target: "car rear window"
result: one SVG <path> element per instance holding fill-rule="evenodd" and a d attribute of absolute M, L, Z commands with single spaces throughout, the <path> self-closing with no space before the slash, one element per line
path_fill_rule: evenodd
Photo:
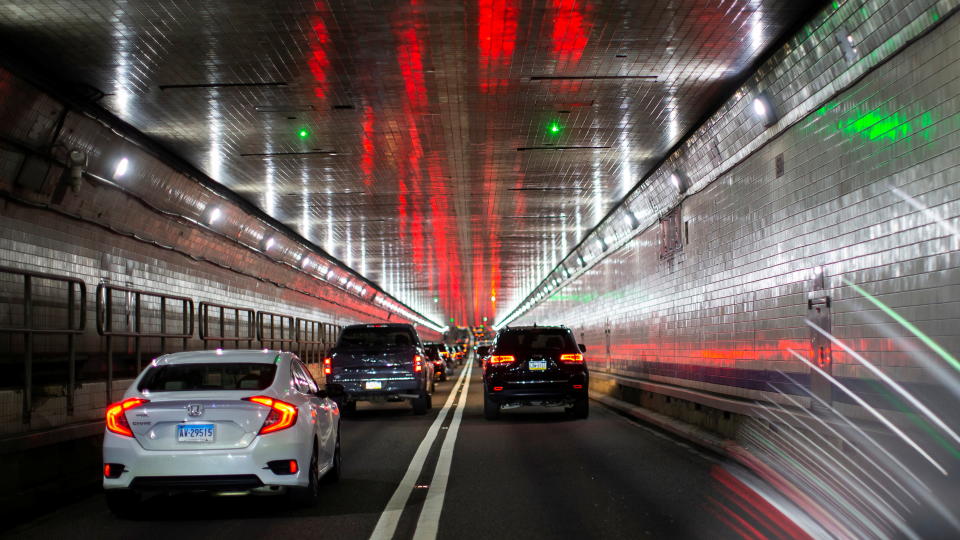
<path fill-rule="evenodd" d="M 369 347 L 374 348 L 411 346 L 416 343 L 415 335 L 409 329 L 393 327 L 362 327 L 344 329 L 338 342 L 338 347 L 347 348 Z"/>
<path fill-rule="evenodd" d="M 276 372 L 276 365 L 272 363 L 191 363 L 154 366 L 148 369 L 138 386 L 139 391 L 160 392 L 210 390 L 264 390 L 273 383 Z"/>
<path fill-rule="evenodd" d="M 533 351 L 538 350 L 546 351 L 557 350 L 573 350 L 576 346 L 571 334 L 568 330 L 556 329 L 544 329 L 542 330 L 534 330 L 510 332 L 502 334 L 498 337 L 495 347 L 498 351 L 515 350 Z"/>
<path fill-rule="evenodd" d="M 435 345 L 425 345 L 425 353 L 432 359 L 437 360 L 441 359 L 439 346 Z"/>

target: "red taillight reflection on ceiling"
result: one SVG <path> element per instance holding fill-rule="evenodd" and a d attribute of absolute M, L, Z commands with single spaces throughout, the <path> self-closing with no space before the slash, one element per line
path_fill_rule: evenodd
<path fill-rule="evenodd" d="M 308 66 L 316 84 L 314 88 L 314 95 L 322 99 L 326 97 L 328 93 L 328 77 L 327 73 L 330 66 L 330 60 L 328 54 L 328 48 L 330 44 L 330 37 L 325 23 L 322 17 L 316 16 L 311 19 L 310 52 L 308 60 Z"/>
<path fill-rule="evenodd" d="M 558 69 L 576 66 L 580 60 L 589 40 L 590 24 L 587 18 L 587 7 L 585 2 L 581 0 L 550 0 L 549 9 L 553 14 L 552 35 L 552 51 L 559 62 Z"/>
<path fill-rule="evenodd" d="M 509 68 L 516 45 L 517 25 L 517 9 L 515 0 L 480 0 L 478 4 L 479 87 L 483 93 L 499 93 L 505 91 L 509 82 L 505 68 Z"/>

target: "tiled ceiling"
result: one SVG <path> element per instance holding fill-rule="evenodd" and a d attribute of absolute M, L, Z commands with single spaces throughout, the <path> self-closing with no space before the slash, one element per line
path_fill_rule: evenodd
<path fill-rule="evenodd" d="M 726 94 L 756 59 L 821 3 L 790 0 L 666 0 L 602 2 L 567 0 L 376 1 L 202 0 L 33 0 L 0 3 L 0 30 L 8 53 L 34 61 L 52 79 L 99 89 L 101 105 L 376 282 L 415 309 L 439 321 L 475 324 L 502 314 L 529 291 L 686 132 Z"/>

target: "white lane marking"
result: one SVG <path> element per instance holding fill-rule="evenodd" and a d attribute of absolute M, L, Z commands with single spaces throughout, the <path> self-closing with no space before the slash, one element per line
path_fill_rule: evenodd
<path fill-rule="evenodd" d="M 423 507 L 421 511 L 414 536 L 414 540 L 434 540 L 437 536 L 440 517 L 444 502 L 446 488 L 448 483 L 454 449 L 466 402 L 470 382 L 471 362 L 466 371 L 466 381 L 459 398 L 456 410 L 440 450 L 438 460 Z"/>
<path fill-rule="evenodd" d="M 429 451 L 439 432 L 440 428 L 452 405 L 458 389 L 464 382 L 466 376 L 470 368 L 461 372 L 443 407 L 429 429 L 414 455 L 406 472 L 381 515 L 371 536 L 370 540 L 391 540 L 394 534 L 403 510 L 421 472 Z"/>

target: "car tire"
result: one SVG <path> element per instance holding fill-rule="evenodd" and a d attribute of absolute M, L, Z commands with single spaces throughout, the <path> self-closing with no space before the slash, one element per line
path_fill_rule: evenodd
<path fill-rule="evenodd" d="M 579 419 L 586 419 L 589 415 L 589 399 L 584 397 L 585 398 L 578 398 L 574 403 L 572 407 L 568 407 L 566 411 L 572 418 Z"/>
<path fill-rule="evenodd" d="M 319 496 L 319 473 L 318 454 L 316 445 L 315 444 L 311 457 L 308 473 L 308 486 L 304 487 L 290 487 L 288 493 L 291 500 L 296 506 L 303 508 L 308 508 L 315 505 Z"/>
<path fill-rule="evenodd" d="M 344 401 L 340 406 L 341 414 L 347 417 L 351 417 L 355 415 L 357 411 L 357 401 Z"/>
<path fill-rule="evenodd" d="M 326 484 L 338 483 L 342 475 L 342 462 L 341 445 L 340 428 L 338 425 L 334 454 L 332 461 L 331 467 L 327 472 L 322 479 L 322 482 Z"/>
<path fill-rule="evenodd" d="M 425 415 L 429 408 L 429 396 L 424 392 L 417 398 L 411 399 L 411 404 L 413 411 L 414 415 Z"/>
<path fill-rule="evenodd" d="M 105 490 L 105 496 L 107 505 L 112 514 L 117 517 L 123 519 L 134 519 L 138 517 L 141 507 L 142 497 L 139 492 L 132 490 Z"/>
<path fill-rule="evenodd" d="M 484 393 L 484 416 L 486 420 L 497 420 L 500 416 L 500 407 L 498 403 L 491 399 L 487 393 Z"/>

